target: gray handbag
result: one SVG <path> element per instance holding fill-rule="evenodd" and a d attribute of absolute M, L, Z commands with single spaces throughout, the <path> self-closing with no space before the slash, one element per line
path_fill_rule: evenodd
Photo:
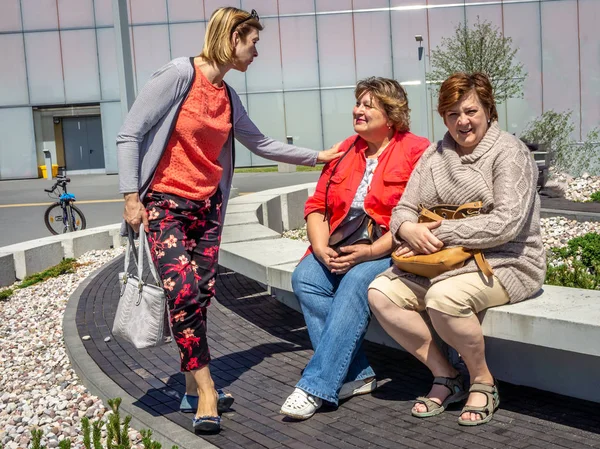
<path fill-rule="evenodd" d="M 119 337 L 132 343 L 137 349 L 160 346 L 171 341 L 168 320 L 168 313 L 164 291 L 161 285 L 157 271 L 151 258 L 150 250 L 144 229 L 143 223 L 140 227 L 139 247 L 136 254 L 133 231 L 128 225 L 128 242 L 125 256 L 124 271 L 119 274 L 120 296 L 112 331 L 113 335 Z M 143 279 L 144 259 L 146 255 L 151 274 L 156 284 L 146 283 Z M 137 276 L 128 273 L 131 255 L 133 255 L 137 270 Z"/>

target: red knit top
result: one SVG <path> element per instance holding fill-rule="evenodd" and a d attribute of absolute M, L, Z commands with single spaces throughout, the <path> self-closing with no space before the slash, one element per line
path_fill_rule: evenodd
<path fill-rule="evenodd" d="M 200 69 L 196 66 L 196 75 L 189 93 L 182 105 L 169 141 L 155 173 L 150 189 L 158 192 L 174 194 L 187 199 L 198 200 L 208 199 L 216 191 L 222 175 L 222 168 L 217 160 L 231 130 L 229 101 L 224 82 L 219 88 L 210 83 Z"/>

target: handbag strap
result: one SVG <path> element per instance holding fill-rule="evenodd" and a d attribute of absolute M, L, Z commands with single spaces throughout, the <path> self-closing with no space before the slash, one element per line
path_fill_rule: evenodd
<path fill-rule="evenodd" d="M 336 164 L 333 168 L 331 172 L 328 180 L 326 184 L 325 197 L 325 210 L 324 217 L 323 221 L 327 221 L 330 217 L 329 209 L 328 204 L 328 194 L 331 181 L 338 167 L 342 161 L 350 152 L 353 148 L 360 137 L 361 136 L 357 136 L 357 137 L 346 152 L 339 158 Z"/>
<path fill-rule="evenodd" d="M 157 286 L 160 286 L 161 284 L 158 273 L 152 259 L 147 237 L 144 227 L 144 224 L 142 223 L 139 230 L 139 242 L 137 261 L 138 277 L 141 281 L 142 277 L 144 264 L 144 253 L 148 259 L 149 263 L 148 263 L 151 274 L 154 279 Z"/>
<path fill-rule="evenodd" d="M 472 250 L 475 260 L 480 270 L 488 277 L 493 277 L 493 271 L 491 266 L 485 257 L 481 250 Z"/>
<path fill-rule="evenodd" d="M 455 213 L 465 210 L 472 209 L 480 209 L 483 207 L 483 203 L 481 201 L 472 202 L 463 204 L 457 207 L 454 212 Z M 421 207 L 419 214 L 424 216 L 432 220 L 437 221 L 443 220 L 445 218 L 424 207 Z M 447 206 L 450 207 L 452 206 Z"/>
<path fill-rule="evenodd" d="M 134 258 L 134 263 L 137 269 L 138 263 L 138 254 L 135 250 L 135 242 L 134 244 L 135 237 L 133 229 L 128 223 L 127 226 L 127 231 L 128 241 L 127 243 L 124 264 L 124 269 L 125 277 L 128 273 L 130 260 L 132 254 Z"/>
<path fill-rule="evenodd" d="M 443 217 L 433 212 L 426 208 L 422 208 L 419 213 L 421 215 L 430 219 L 434 221 L 440 221 L 444 219 Z"/>
<path fill-rule="evenodd" d="M 475 201 L 477 202 L 472 202 L 463 204 L 459 206 L 456 210 L 456 212 L 458 212 L 467 209 L 480 209 L 484 206 L 483 205 L 482 201 Z"/>

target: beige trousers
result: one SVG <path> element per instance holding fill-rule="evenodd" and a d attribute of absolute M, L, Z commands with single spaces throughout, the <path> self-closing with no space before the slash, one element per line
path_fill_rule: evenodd
<path fill-rule="evenodd" d="M 457 275 L 436 283 L 428 288 L 401 277 L 390 278 L 384 275 L 380 275 L 370 284 L 369 289 L 374 289 L 380 291 L 399 307 L 420 312 L 431 309 L 456 317 L 467 317 L 488 308 L 505 304 L 509 302 L 508 294 L 496 277 L 487 278 L 479 272 Z"/>

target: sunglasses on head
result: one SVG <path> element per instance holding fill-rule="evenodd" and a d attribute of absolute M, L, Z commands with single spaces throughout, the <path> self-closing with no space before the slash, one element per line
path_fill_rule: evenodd
<path fill-rule="evenodd" d="M 245 22 L 250 20 L 254 20 L 259 21 L 260 19 L 258 14 L 255 9 L 252 9 L 250 15 L 242 20 L 238 22 L 232 27 L 230 35 L 232 35 L 235 31 L 237 27 Z"/>

